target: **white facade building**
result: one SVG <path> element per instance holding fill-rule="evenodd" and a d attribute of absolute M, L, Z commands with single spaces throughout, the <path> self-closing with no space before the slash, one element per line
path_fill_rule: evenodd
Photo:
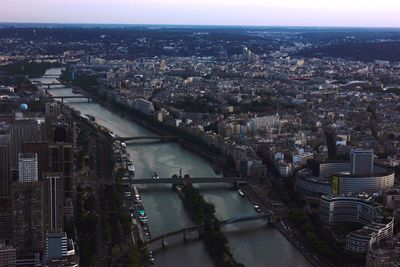
<path fill-rule="evenodd" d="M 31 182 L 38 181 L 38 158 L 36 153 L 19 153 L 18 158 L 18 164 L 19 176 L 18 181 L 21 182 Z"/>

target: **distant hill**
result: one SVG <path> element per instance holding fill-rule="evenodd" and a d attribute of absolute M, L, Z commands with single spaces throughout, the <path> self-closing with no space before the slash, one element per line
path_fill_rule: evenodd
<path fill-rule="evenodd" d="M 304 50 L 296 54 L 296 56 L 307 57 L 307 58 L 316 57 L 314 58 L 331 57 L 342 58 L 360 61 L 365 62 L 371 62 L 377 60 L 400 61 L 400 41 L 393 41 L 389 42 L 374 42 L 348 43 L 329 45 L 321 47 Z"/>

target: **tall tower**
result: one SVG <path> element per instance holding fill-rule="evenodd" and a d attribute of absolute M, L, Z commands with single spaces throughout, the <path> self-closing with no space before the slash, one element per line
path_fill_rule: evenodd
<path fill-rule="evenodd" d="M 46 231 L 54 232 L 55 231 L 59 232 L 63 230 L 63 208 L 64 200 L 63 181 L 61 173 L 44 173 L 43 177 L 44 187 L 44 210 L 45 214 Z"/>
<path fill-rule="evenodd" d="M 44 227 L 43 204 L 43 189 L 40 181 L 32 181 L 30 182 L 14 182 L 11 187 L 12 208 L 13 212 L 12 218 L 13 228 L 13 236 L 14 246 L 18 252 L 39 252 L 44 250 Z"/>
<path fill-rule="evenodd" d="M 373 172 L 374 157 L 374 153 L 372 149 L 352 149 L 350 154 L 351 168 L 351 175 L 371 175 Z"/>
<path fill-rule="evenodd" d="M 11 162 L 10 159 L 10 150 L 9 135 L 0 135 L 0 198 L 3 197 L 9 197 L 10 195 L 11 176 L 10 167 Z"/>
<path fill-rule="evenodd" d="M 53 172 L 61 173 L 63 177 L 64 183 L 64 191 L 68 194 L 72 191 L 74 182 L 73 179 L 73 145 L 70 143 L 65 143 L 62 142 L 58 143 L 54 143 L 49 145 L 49 153 L 50 157 L 49 159 L 50 167 L 50 171 Z"/>
<path fill-rule="evenodd" d="M 31 182 L 38 181 L 38 158 L 36 153 L 19 153 L 18 158 L 18 181 L 21 182 Z"/>

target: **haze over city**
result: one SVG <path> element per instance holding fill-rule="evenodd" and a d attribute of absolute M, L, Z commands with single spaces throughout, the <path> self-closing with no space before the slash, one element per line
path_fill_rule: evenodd
<path fill-rule="evenodd" d="M 333 1 L 307 0 L 0 0 L 0 267 L 262 267 L 400 267 L 400 39 L 399 0 L 339 0 Z"/>
<path fill-rule="evenodd" d="M 301 1 L 285 0 L 278 1 L 264 0 L 223 0 L 219 1 L 207 0 L 151 0 L 147 1 L 133 0 L 88 0 L 84 1 L 76 0 L 67 1 L 43 0 L 39 1 L 21 0 L 3 0 L 0 12 L 0 22 L 63 23 L 150 24 L 210 25 L 281 26 L 322 26 L 345 27 L 400 27 L 400 21 L 397 14 L 400 9 L 400 1 L 384 0 L 378 2 L 371 0 L 360 0 L 348 1 L 344 0 L 330 1 L 306 0 Z"/>

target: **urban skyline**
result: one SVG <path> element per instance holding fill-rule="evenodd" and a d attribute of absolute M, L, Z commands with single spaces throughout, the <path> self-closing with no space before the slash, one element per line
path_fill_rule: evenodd
<path fill-rule="evenodd" d="M 0 16 L 0 267 L 147 267 L 151 266 L 168 267 L 186 266 L 197 267 L 309 267 L 313 266 L 400 267 L 400 27 L 396 13 L 400 5 L 392 1 L 343 1 L 321 3 L 315 0 L 300 1 L 282 0 L 278 2 L 233 0 L 145 1 L 128 0 L 44 1 L 3 0 Z"/>

